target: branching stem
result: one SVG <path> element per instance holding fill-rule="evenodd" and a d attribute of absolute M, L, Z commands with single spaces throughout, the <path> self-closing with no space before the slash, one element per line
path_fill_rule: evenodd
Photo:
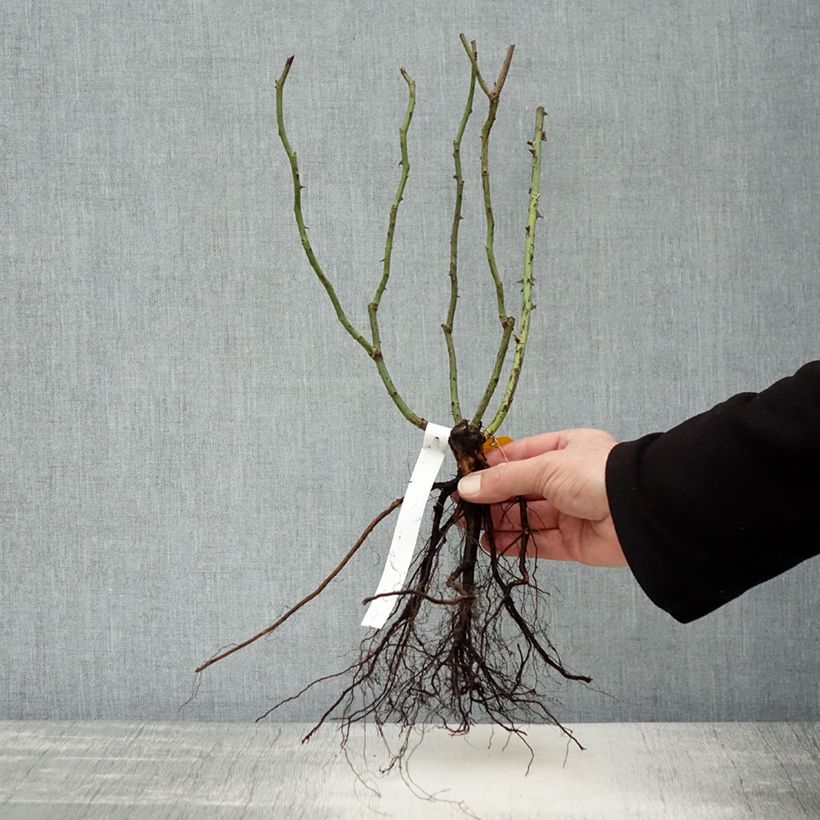
<path fill-rule="evenodd" d="M 328 295 L 340 322 L 347 332 L 371 355 L 373 347 L 354 327 L 343 310 L 332 284 L 325 274 L 316 257 L 308 236 L 302 211 L 301 192 L 305 186 L 301 184 L 296 152 L 292 149 L 285 130 L 283 111 L 283 92 L 285 83 L 294 59 L 292 55 L 287 58 L 283 71 L 276 81 L 276 103 L 278 134 L 289 159 L 293 181 L 294 197 L 294 213 L 303 248 L 315 273 Z"/>
<path fill-rule="evenodd" d="M 317 277 L 327 293 L 339 321 L 347 332 L 367 353 L 374 362 L 389 395 L 404 417 L 418 428 L 425 429 L 427 421 L 412 411 L 398 392 L 386 367 L 378 340 L 378 331 L 371 344 L 353 325 L 343 309 L 333 286 L 319 263 L 309 239 L 302 212 L 301 193 L 304 187 L 301 182 L 296 153 L 290 144 L 285 130 L 283 108 L 283 96 L 284 86 L 294 59 L 292 55 L 287 58 L 283 71 L 276 81 L 276 112 L 278 133 L 289 160 L 293 182 L 294 198 L 294 213 L 303 249 Z M 402 74 L 410 86 L 411 100 L 405 120 L 402 151 L 404 167 L 402 176 L 403 180 L 394 205 L 394 211 L 400 198 L 409 165 L 406 161 L 406 132 L 414 101 L 414 85 L 402 69 Z M 376 308 L 389 276 L 389 254 L 386 253 L 385 271 L 377 293 Z M 369 310 L 371 317 L 371 332 L 374 324 L 375 310 Z M 395 214 L 391 210 L 391 226 L 395 225 Z M 387 240 L 392 248 L 392 230 Z"/>
<path fill-rule="evenodd" d="M 398 211 L 409 174 L 410 167 L 407 143 L 407 135 L 415 107 L 415 83 L 402 67 L 400 72 L 408 87 L 408 101 L 404 119 L 399 129 L 401 157 L 400 164 L 402 169 L 397 189 L 390 210 L 383 261 L 383 268 L 382 275 L 373 298 L 368 307 L 373 345 L 377 348 L 381 348 L 381 340 L 378 323 L 377 312 L 390 275 L 393 241 Z"/>
<path fill-rule="evenodd" d="M 533 308 L 532 288 L 533 278 L 533 265 L 536 222 L 541 215 L 538 209 L 540 193 L 541 145 L 546 138 L 543 129 L 545 113 L 542 106 L 536 110 L 534 133 L 531 150 L 532 154 L 531 177 L 527 226 L 525 230 L 524 267 L 522 283 L 522 302 L 520 326 L 518 331 L 511 369 L 499 409 L 486 429 L 485 434 L 490 437 L 499 429 L 511 406 L 520 375 L 527 343 L 531 315 Z"/>
<path fill-rule="evenodd" d="M 488 264 L 495 288 L 498 318 L 502 329 L 502 334 L 493 369 L 486 388 L 479 402 L 472 420 L 473 426 L 478 427 L 499 381 L 501 369 L 505 360 L 515 321 L 506 311 L 503 282 L 499 273 L 494 251 L 494 229 L 495 225 L 492 204 L 489 165 L 489 154 L 490 136 L 496 117 L 502 91 L 509 69 L 514 51 L 514 45 L 510 45 L 506 51 L 504 61 L 493 89 L 489 89 L 478 68 L 478 55 L 474 44 L 468 44 L 465 37 L 461 34 L 461 42 L 470 60 L 479 83 L 489 102 L 487 116 L 481 131 L 481 149 L 480 153 L 481 175 L 486 227 L 485 248 Z"/>
<path fill-rule="evenodd" d="M 464 182 L 462 171 L 460 152 L 463 135 L 472 110 L 477 74 L 477 64 L 473 61 L 467 100 L 460 124 L 453 142 L 453 152 L 456 187 L 456 193 L 450 239 L 450 265 L 449 269 L 450 287 L 450 301 L 446 320 L 442 327 L 448 354 L 451 409 L 454 422 L 458 423 L 462 419 L 462 415 L 458 392 L 458 383 L 457 362 L 452 334 L 458 297 L 458 239 L 462 208 Z M 471 44 L 474 54 L 476 50 L 475 40 Z"/>

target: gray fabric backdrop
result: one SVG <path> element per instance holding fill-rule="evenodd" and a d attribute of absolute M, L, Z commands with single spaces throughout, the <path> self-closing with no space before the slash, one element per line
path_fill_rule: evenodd
<path fill-rule="evenodd" d="M 623 439 L 666 428 L 740 390 L 759 389 L 819 354 L 820 5 L 810 2 L 446 2 L 21 2 L 6 1 L 0 17 L 1 263 L 0 718 L 249 718 L 314 677 L 335 670 L 359 638 L 360 599 L 375 588 L 390 530 L 386 527 L 324 597 L 280 633 L 205 675 L 197 698 L 179 713 L 198 661 L 269 622 L 324 575 L 376 511 L 402 492 L 421 438 L 392 407 L 366 355 L 341 331 L 305 260 L 293 224 L 288 166 L 274 129 L 274 79 L 288 53 L 298 54 L 287 89 L 289 128 L 304 170 L 306 218 L 317 248 L 355 322 L 366 324 L 365 306 L 378 277 L 387 212 L 399 172 L 397 130 L 406 100 L 400 64 L 418 81 L 417 115 L 410 136 L 413 167 L 396 240 L 394 279 L 383 301 L 384 347 L 400 389 L 427 418 L 447 422 L 446 361 L 442 339 L 452 178 L 450 147 L 469 76 L 457 33 L 477 38 L 488 76 L 493 74 L 509 41 L 518 47 L 503 99 L 492 154 L 500 265 L 513 295 L 520 270 L 533 110 L 540 103 L 549 111 L 536 268 L 538 308 L 519 400 L 503 431 L 515 436 L 568 426 L 602 426 Z M 565 720 L 818 719 L 818 563 L 815 559 L 685 628 L 651 605 L 628 572 L 562 565 L 540 568 L 555 592 L 554 639 L 574 669 L 590 673 L 603 693 L 578 686 L 547 687 Z M 498 334 L 482 252 L 476 116 L 463 151 L 468 174 L 462 299 L 457 338 L 468 405 L 482 389 Z M 315 717 L 327 693 L 311 694 L 281 717 Z"/>

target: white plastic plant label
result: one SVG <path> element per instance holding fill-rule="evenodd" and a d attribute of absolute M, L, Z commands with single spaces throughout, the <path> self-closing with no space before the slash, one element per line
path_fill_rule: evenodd
<path fill-rule="evenodd" d="M 400 591 L 404 584 L 413 556 L 421 523 L 430 493 L 446 454 L 451 429 L 428 422 L 424 434 L 423 445 L 411 475 L 397 521 L 383 573 L 375 594 L 384 596 L 371 601 L 362 622 L 362 626 L 379 629 L 386 623 L 396 605 L 398 596 L 387 594 Z"/>

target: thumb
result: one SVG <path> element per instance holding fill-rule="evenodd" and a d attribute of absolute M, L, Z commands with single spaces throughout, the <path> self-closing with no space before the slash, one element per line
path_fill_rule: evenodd
<path fill-rule="evenodd" d="M 459 495 L 465 500 L 476 503 L 497 503 L 517 496 L 538 495 L 543 496 L 547 475 L 552 472 L 554 453 L 545 453 L 535 458 L 506 462 L 470 474 L 462 478 L 458 485 Z"/>

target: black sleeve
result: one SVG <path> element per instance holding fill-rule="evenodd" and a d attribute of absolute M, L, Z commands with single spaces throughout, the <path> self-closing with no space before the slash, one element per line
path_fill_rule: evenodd
<path fill-rule="evenodd" d="M 631 570 L 651 600 L 684 624 L 703 616 L 752 587 L 820 552 L 820 361 L 812 362 L 760 393 L 741 393 L 668 431 L 615 445 L 606 464 L 607 490 L 613 522 Z"/>

